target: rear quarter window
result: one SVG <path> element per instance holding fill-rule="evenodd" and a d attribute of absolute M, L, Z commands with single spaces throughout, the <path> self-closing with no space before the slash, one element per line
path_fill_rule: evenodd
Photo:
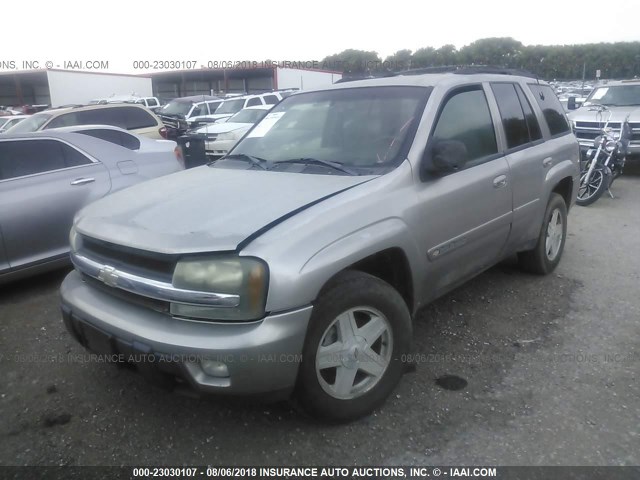
<path fill-rule="evenodd" d="M 128 130 L 154 127 L 158 125 L 156 120 L 145 108 L 127 107 L 121 107 L 125 125 L 121 127 Z"/>
<path fill-rule="evenodd" d="M 255 97 L 248 100 L 246 104 L 246 107 L 262 105 L 262 102 L 260 98 L 259 97 Z"/>
<path fill-rule="evenodd" d="M 131 150 L 140 150 L 140 141 L 134 136 L 117 130 L 107 129 L 90 129 L 76 132 L 96 138 L 118 145 L 122 146 Z"/>
<path fill-rule="evenodd" d="M 530 84 L 528 85 L 543 113 L 544 118 L 548 126 L 552 136 L 556 136 L 566 134 L 571 132 L 563 107 L 552 89 L 548 85 Z"/>
<path fill-rule="evenodd" d="M 278 97 L 275 95 L 267 95 L 263 97 L 266 104 L 273 105 L 277 104 L 279 101 Z"/>

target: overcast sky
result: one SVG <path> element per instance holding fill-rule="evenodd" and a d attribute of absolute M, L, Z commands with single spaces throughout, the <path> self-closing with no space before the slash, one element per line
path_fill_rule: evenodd
<path fill-rule="evenodd" d="M 262 60 L 291 61 L 320 59 L 348 48 L 376 51 L 383 59 L 398 50 L 452 44 L 459 48 L 481 38 L 510 36 L 526 44 L 572 44 L 640 40 L 640 0 L 587 0 L 573 1 L 561 0 L 511 1 L 505 0 L 407 1 L 363 2 L 340 0 L 259 2 L 251 0 L 229 2 L 192 0 L 175 1 L 115 0 L 86 2 L 58 0 L 25 2 L 5 1 L 0 8 L 6 33 L 16 27 L 16 35 L 4 42 L 0 55 L 0 61 L 15 61 L 19 70 L 23 60 L 51 61 L 56 67 L 66 61 L 107 60 L 111 72 L 133 73 L 133 60 L 195 60 L 199 65 L 211 61 Z"/>

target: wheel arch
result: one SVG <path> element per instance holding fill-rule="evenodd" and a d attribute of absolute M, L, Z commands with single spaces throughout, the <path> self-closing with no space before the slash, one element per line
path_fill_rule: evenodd
<path fill-rule="evenodd" d="M 551 193 L 556 193 L 562 196 L 564 200 L 567 207 L 567 211 L 571 208 L 573 201 L 572 203 L 574 188 L 574 184 L 572 176 L 566 176 L 557 182 L 553 188 L 552 187 Z"/>
<path fill-rule="evenodd" d="M 352 270 L 364 272 L 386 282 L 396 290 L 401 295 L 407 306 L 409 312 L 414 313 L 415 299 L 414 283 L 408 258 L 402 248 L 398 247 L 391 247 L 377 252 L 359 260 L 349 265 L 333 275 L 323 286 L 319 293 L 319 297 L 336 282 L 344 272 Z"/>

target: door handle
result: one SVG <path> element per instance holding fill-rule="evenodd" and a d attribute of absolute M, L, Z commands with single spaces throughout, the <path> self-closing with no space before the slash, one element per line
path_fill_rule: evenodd
<path fill-rule="evenodd" d="M 546 157 L 542 162 L 543 167 L 546 168 L 552 165 L 553 158 L 551 157 Z"/>
<path fill-rule="evenodd" d="M 507 185 L 507 176 L 505 175 L 501 175 L 495 178 L 494 177 L 493 184 L 494 188 L 501 188 Z"/>
<path fill-rule="evenodd" d="M 95 178 L 77 178 L 70 183 L 70 185 L 74 186 L 87 184 L 90 183 L 95 182 Z"/>

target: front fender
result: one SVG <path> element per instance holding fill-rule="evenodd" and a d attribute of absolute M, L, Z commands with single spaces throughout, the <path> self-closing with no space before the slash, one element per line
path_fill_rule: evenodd
<path fill-rule="evenodd" d="M 393 248 L 398 248 L 403 251 L 407 259 L 411 273 L 414 292 L 419 280 L 416 273 L 424 266 L 417 247 L 411 239 L 407 225 L 401 218 L 394 217 L 382 220 L 358 229 L 332 241 L 308 257 L 297 270 L 287 272 L 279 268 L 273 268 L 267 304 L 268 311 L 277 311 L 313 303 L 322 288 L 333 276 L 357 262 L 379 252 Z"/>

